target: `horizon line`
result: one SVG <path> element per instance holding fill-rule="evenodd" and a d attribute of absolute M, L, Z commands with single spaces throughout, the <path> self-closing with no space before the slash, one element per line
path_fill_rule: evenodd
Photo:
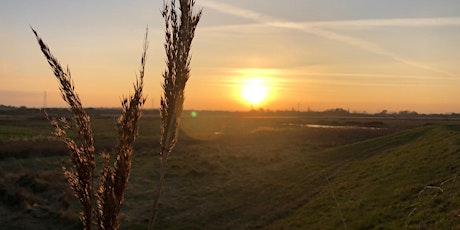
<path fill-rule="evenodd" d="M 426 113 L 418 112 L 414 110 L 408 110 L 406 109 L 395 111 L 384 109 L 379 110 L 379 112 L 368 112 L 365 110 L 351 110 L 348 108 L 346 109 L 342 107 L 332 107 L 327 109 L 321 110 L 317 110 L 308 108 L 308 110 L 284 109 L 278 109 L 262 108 L 262 107 L 257 109 L 243 110 L 233 110 L 211 109 L 184 109 L 184 111 L 189 111 L 212 112 L 229 112 L 231 113 L 246 112 L 291 112 L 306 113 L 310 112 L 315 113 L 321 113 L 328 112 L 332 110 L 338 110 L 348 111 L 349 114 L 362 114 L 375 115 L 387 110 L 387 115 L 396 114 L 402 112 L 414 112 L 418 115 L 460 115 L 460 112 L 449 112 L 439 113 L 441 112 L 433 113 Z M 8 105 L 0 104 L 0 109 L 4 107 L 9 108 L 22 109 L 20 108 L 41 110 L 52 109 L 64 109 L 68 110 L 68 107 L 28 107 L 24 105 L 20 106 Z M 122 109 L 122 107 L 102 107 L 104 106 L 93 107 L 84 107 L 84 109 L 102 109 L 115 110 Z M 142 108 L 142 110 L 160 110 L 159 106 L 158 108 Z"/>

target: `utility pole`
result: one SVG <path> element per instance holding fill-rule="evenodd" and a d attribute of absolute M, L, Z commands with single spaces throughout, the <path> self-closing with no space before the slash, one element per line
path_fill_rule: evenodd
<path fill-rule="evenodd" d="M 48 92 L 44 91 L 43 102 L 42 108 L 47 108 L 47 93 Z"/>

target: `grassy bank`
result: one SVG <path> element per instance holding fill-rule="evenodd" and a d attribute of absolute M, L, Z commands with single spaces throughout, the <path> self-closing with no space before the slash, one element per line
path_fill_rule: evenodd
<path fill-rule="evenodd" d="M 325 118 L 273 117 L 259 117 L 228 113 L 216 115 L 198 113 L 197 117 L 185 116 L 177 148 L 170 159 L 157 221 L 159 229 L 245 229 L 252 228 L 275 229 L 338 229 L 343 228 L 339 207 L 349 229 L 371 229 L 432 228 L 458 228 L 459 184 L 456 178 L 460 157 L 460 127 L 451 125 L 437 125 L 419 126 L 420 120 L 412 128 L 401 130 L 388 120 L 361 120 L 362 125 L 372 122 L 391 128 L 379 129 L 328 129 L 285 125 L 292 123 L 315 123 Z M 35 155 L 32 147 L 25 157 L 11 155 L 0 160 L 0 202 L 1 226 L 7 228 L 28 228 L 40 226 L 44 229 L 55 228 L 81 229 L 78 219 L 78 205 L 68 188 L 60 169 L 67 161 L 66 153 Z M 126 201 L 122 209 L 122 229 L 145 229 L 151 208 L 158 165 L 158 115 L 146 114 L 142 120 L 139 145 L 133 157 L 132 173 L 126 194 Z M 115 117 L 100 114 L 94 117 L 96 143 L 110 142 L 114 137 L 113 125 Z M 29 130 L 22 140 L 26 143 L 33 139 L 33 135 L 44 135 L 45 123 Z M 331 119 L 340 123 L 350 123 L 349 119 Z M 14 142 L 3 139 L 4 146 Z M 331 193 L 331 186 L 335 193 L 337 203 Z"/>

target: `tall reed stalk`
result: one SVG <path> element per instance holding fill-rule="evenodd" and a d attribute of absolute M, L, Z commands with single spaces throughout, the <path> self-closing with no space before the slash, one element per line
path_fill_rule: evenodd
<path fill-rule="evenodd" d="M 166 63 L 167 67 L 163 75 L 164 81 L 162 85 L 164 93 L 161 99 L 161 106 L 160 110 L 162 123 L 161 130 L 160 150 L 159 155 L 160 159 L 159 176 L 157 188 L 154 198 L 153 210 L 149 222 L 148 229 L 153 229 L 158 209 L 161 190 L 166 172 L 167 160 L 169 155 L 172 151 L 178 139 L 178 131 L 180 124 L 180 118 L 183 108 L 185 87 L 190 75 L 190 63 L 191 59 L 190 50 L 195 31 L 202 14 L 201 9 L 196 15 L 193 11 L 195 0 L 179 0 L 179 5 L 177 9 L 176 4 L 176 0 L 172 0 L 164 4 L 162 15 L 165 21 L 165 49 L 167 58 Z"/>
<path fill-rule="evenodd" d="M 134 94 L 124 98 L 122 101 L 122 113 L 118 119 L 117 127 L 118 137 L 118 144 L 116 152 L 116 159 L 113 167 L 110 166 L 110 154 L 102 153 L 105 163 L 99 188 L 97 192 L 98 198 L 98 224 L 101 229 L 119 229 L 120 224 L 119 215 L 124 198 L 124 194 L 130 174 L 131 168 L 131 159 L 135 141 L 138 135 L 139 125 L 139 120 L 141 116 L 141 111 L 142 105 L 146 102 L 142 94 L 143 88 L 143 84 L 146 56 L 146 52 L 148 48 L 148 29 L 145 35 L 141 65 L 138 77 L 134 86 Z"/>
<path fill-rule="evenodd" d="M 100 185 L 96 192 L 94 188 L 95 155 L 94 140 L 89 116 L 83 107 L 72 80 L 69 68 L 63 69 L 56 58 L 52 54 L 48 47 L 33 28 L 31 28 L 43 53 L 60 84 L 59 88 L 62 98 L 68 105 L 72 115 L 72 121 L 68 122 L 65 118 L 58 119 L 51 119 L 46 115 L 55 129 L 54 134 L 66 144 L 70 152 L 71 169 L 61 166 L 69 184 L 82 206 L 82 212 L 80 216 L 84 229 L 91 229 L 95 223 L 101 229 L 119 229 L 119 215 L 126 187 L 130 173 L 132 152 L 138 132 L 138 124 L 141 114 L 141 109 L 145 101 L 142 93 L 146 54 L 148 46 L 147 36 L 149 31 L 146 31 L 139 75 L 134 86 L 134 94 L 123 99 L 122 104 L 123 109 L 117 123 L 118 137 L 118 144 L 115 163 L 113 167 L 109 164 L 111 156 L 107 153 L 102 153 L 102 157 L 106 160 L 102 173 Z M 71 128 L 76 128 L 78 136 L 75 140 L 69 137 L 66 130 Z"/>

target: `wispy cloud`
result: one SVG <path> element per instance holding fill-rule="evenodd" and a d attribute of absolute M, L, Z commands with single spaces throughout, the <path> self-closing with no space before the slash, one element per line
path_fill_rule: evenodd
<path fill-rule="evenodd" d="M 448 18 L 426 19 L 422 20 L 418 19 L 394 19 L 372 20 L 337 21 L 325 22 L 317 22 L 305 23 L 291 22 L 259 13 L 254 11 L 240 8 L 231 5 L 209 0 L 201 0 L 199 3 L 203 6 L 211 8 L 224 13 L 244 18 L 253 20 L 264 25 L 274 27 L 297 30 L 331 40 L 337 41 L 369 52 L 387 57 L 404 64 L 418 68 L 427 70 L 449 76 L 454 76 L 453 74 L 407 58 L 385 49 L 374 43 L 358 38 L 342 34 L 321 28 L 321 25 L 325 26 L 334 27 L 347 25 L 362 26 L 388 26 L 392 25 L 407 26 L 423 26 L 446 25 L 455 25 L 460 24 L 460 18 Z"/>
<path fill-rule="evenodd" d="M 312 26 L 324 28 L 339 29 L 355 28 L 358 29 L 366 29 L 380 27 L 428 27 L 451 26 L 460 26 L 460 17 L 437 17 L 435 18 L 401 18 L 379 19 L 371 19 L 351 20 L 329 21 L 321 21 L 305 22 L 300 24 L 307 26 Z"/>
<path fill-rule="evenodd" d="M 211 0 L 202 0 L 197 2 L 199 4 L 219 11 L 228 14 L 240 17 L 258 21 L 260 22 L 277 21 L 276 19 L 271 17 L 267 15 L 264 15 L 254 11 L 240 8 L 230 5 L 213 1 Z"/>
<path fill-rule="evenodd" d="M 241 82 L 248 77 L 253 77 L 262 76 L 266 79 L 269 87 L 281 91 L 291 91 L 305 92 L 307 86 L 314 86 L 308 90 L 316 89 L 320 85 L 334 86 L 341 87 L 345 86 L 352 87 L 376 87 L 380 88 L 385 87 L 406 87 L 410 88 L 424 86 L 422 85 L 438 86 L 447 82 L 451 85 L 456 85 L 459 81 L 452 78 L 440 76 L 435 77 L 429 74 L 392 74 L 384 73 L 378 74 L 374 73 L 352 72 L 335 72 L 313 71 L 309 68 L 266 69 L 232 69 L 220 69 L 218 75 L 227 77 L 215 79 L 209 84 L 213 86 L 238 88 L 241 87 Z"/>
<path fill-rule="evenodd" d="M 342 30 L 353 29 L 371 29 L 385 27 L 437 27 L 460 26 L 460 17 L 436 17 L 434 18 L 399 18 L 377 19 L 342 20 L 324 21 L 319 21 L 299 22 L 295 23 L 305 27 L 315 27 L 325 29 L 338 29 Z M 205 30 L 240 30 L 244 28 L 252 29 L 257 28 L 271 26 L 266 24 L 256 23 L 251 24 L 246 24 L 215 26 L 204 27 Z M 243 10 L 238 14 L 242 14 Z"/>

